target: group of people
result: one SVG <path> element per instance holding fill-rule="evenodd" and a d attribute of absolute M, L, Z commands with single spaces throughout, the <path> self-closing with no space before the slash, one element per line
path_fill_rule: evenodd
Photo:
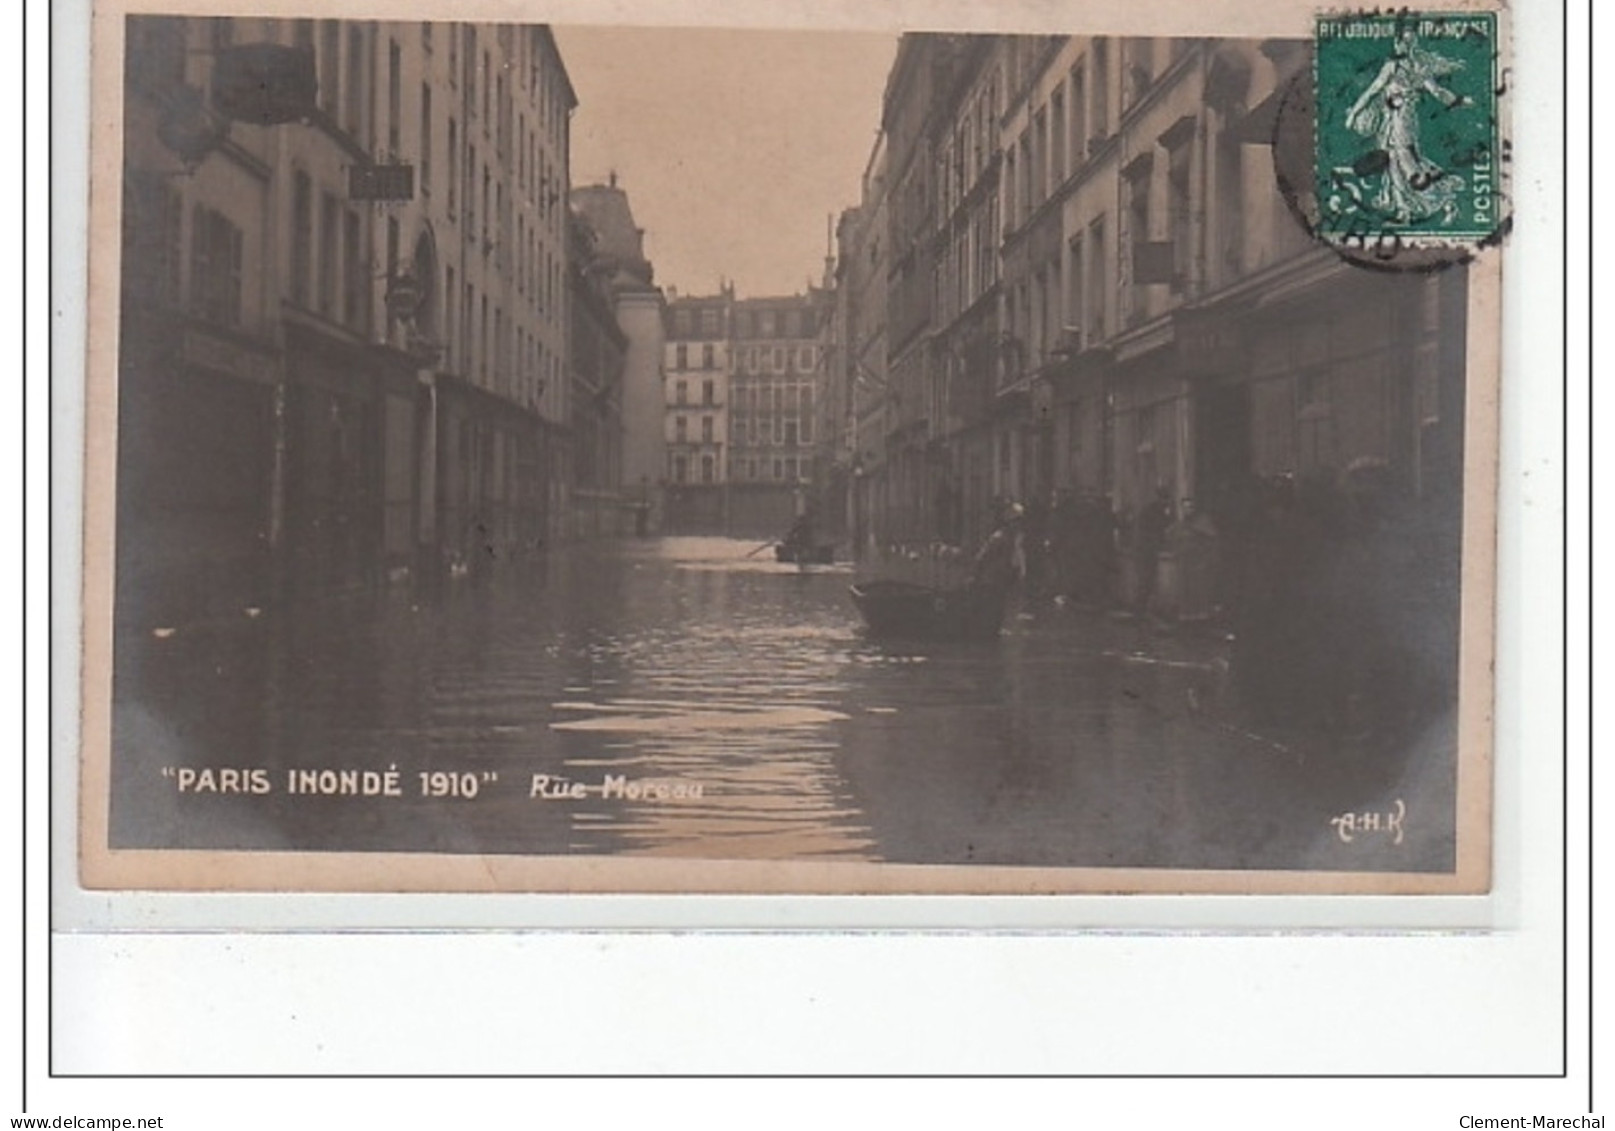
<path fill-rule="evenodd" d="M 1019 584 L 1032 597 L 1062 598 L 1093 608 L 1108 606 L 1117 596 L 1119 570 L 1125 566 L 1140 575 L 1136 563 L 1153 562 L 1164 546 L 1172 518 L 1164 499 L 1153 500 L 1128 521 L 1119 516 L 1105 497 L 1097 493 L 1060 490 L 1043 502 L 1034 501 L 1030 507 L 1005 500 L 996 505 L 996 525 L 976 555 L 973 576 L 978 583 Z M 1151 579 L 1143 590 L 1134 584 L 1134 605 L 1146 606 L 1153 586 L 1154 566 L 1145 571 Z"/>
<path fill-rule="evenodd" d="M 1202 616 L 1225 629 L 1234 641 L 1233 668 L 1243 699 L 1259 714 L 1302 719 L 1349 731 L 1452 695 L 1456 677 L 1457 595 L 1456 519 L 1444 525 L 1410 505 L 1383 464 L 1367 460 L 1336 474 L 1281 476 L 1222 485 L 1204 509 L 1185 499 L 1174 509 L 1166 492 L 1157 492 L 1124 517 L 1098 495 L 1057 494 L 1045 508 L 1003 503 L 994 529 L 973 558 L 972 583 L 1021 588 L 1031 598 L 1063 598 L 1082 605 Z M 1163 553 L 1173 560 L 1176 582 L 1170 595 L 1159 590 Z"/>

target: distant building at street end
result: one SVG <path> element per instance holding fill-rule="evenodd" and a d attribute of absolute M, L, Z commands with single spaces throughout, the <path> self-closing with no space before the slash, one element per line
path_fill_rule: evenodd
<path fill-rule="evenodd" d="M 635 511 L 635 530 L 648 533 L 661 527 L 662 487 L 668 473 L 663 382 L 663 352 L 665 337 L 662 291 L 654 284 L 654 271 L 644 252 L 644 232 L 635 221 L 626 192 L 613 173 L 607 184 L 573 187 L 571 194 L 572 207 L 593 231 L 594 241 L 588 275 L 610 293 L 617 325 L 626 340 L 619 398 L 620 434 L 619 490 Z"/>
<path fill-rule="evenodd" d="M 803 295 L 742 299 L 733 305 L 734 376 L 732 381 L 730 470 L 732 528 L 738 533 L 765 535 L 785 530 L 814 494 L 813 478 L 822 377 L 820 332 L 826 292 L 813 288 Z"/>
<path fill-rule="evenodd" d="M 664 315 L 664 436 L 667 454 L 664 530 L 671 533 L 723 533 L 728 527 L 728 416 L 731 367 L 730 316 L 735 303 L 733 284 L 725 284 L 715 296 L 679 296 L 670 289 Z"/>
<path fill-rule="evenodd" d="M 623 380 L 628 342 L 617 321 L 609 274 L 597 260 L 597 235 L 586 219 L 573 210 L 569 223 L 567 294 L 571 321 L 568 365 L 571 384 L 569 403 L 573 466 L 573 488 L 569 534 L 576 539 L 630 533 L 635 525 L 629 502 L 621 496 Z"/>

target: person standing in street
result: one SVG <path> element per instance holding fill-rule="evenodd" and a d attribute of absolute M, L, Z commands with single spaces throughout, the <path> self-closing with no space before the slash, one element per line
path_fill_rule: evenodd
<path fill-rule="evenodd" d="M 1024 580 L 1026 576 L 1026 554 L 1024 540 L 1025 509 L 1018 503 L 1008 503 L 998 526 L 986 540 L 976 555 L 971 576 L 971 586 L 1004 590 Z"/>
<path fill-rule="evenodd" d="M 1155 594 L 1158 560 L 1165 546 L 1166 534 L 1172 523 L 1170 496 L 1165 487 L 1159 487 L 1154 498 L 1141 505 L 1133 526 L 1133 552 L 1135 575 L 1135 590 L 1134 611 L 1139 618 L 1148 615 Z"/>

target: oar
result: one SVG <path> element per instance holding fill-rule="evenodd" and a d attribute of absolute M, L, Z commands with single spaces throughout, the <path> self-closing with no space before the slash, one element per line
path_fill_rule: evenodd
<path fill-rule="evenodd" d="M 766 549 L 771 548 L 777 544 L 775 541 L 769 541 L 758 546 L 748 553 L 745 557 L 750 558 Z"/>

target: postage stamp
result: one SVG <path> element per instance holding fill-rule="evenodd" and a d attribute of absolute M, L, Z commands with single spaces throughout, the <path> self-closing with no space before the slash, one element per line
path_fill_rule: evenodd
<path fill-rule="evenodd" d="M 1503 222 L 1497 104 L 1500 64 L 1496 13 L 1478 10 L 1463 13 L 1404 11 L 1394 13 L 1319 17 L 1316 24 L 1314 159 L 1319 212 L 1318 235 L 1337 246 L 1386 237 L 1404 246 L 1451 245 L 1495 238 Z"/>

